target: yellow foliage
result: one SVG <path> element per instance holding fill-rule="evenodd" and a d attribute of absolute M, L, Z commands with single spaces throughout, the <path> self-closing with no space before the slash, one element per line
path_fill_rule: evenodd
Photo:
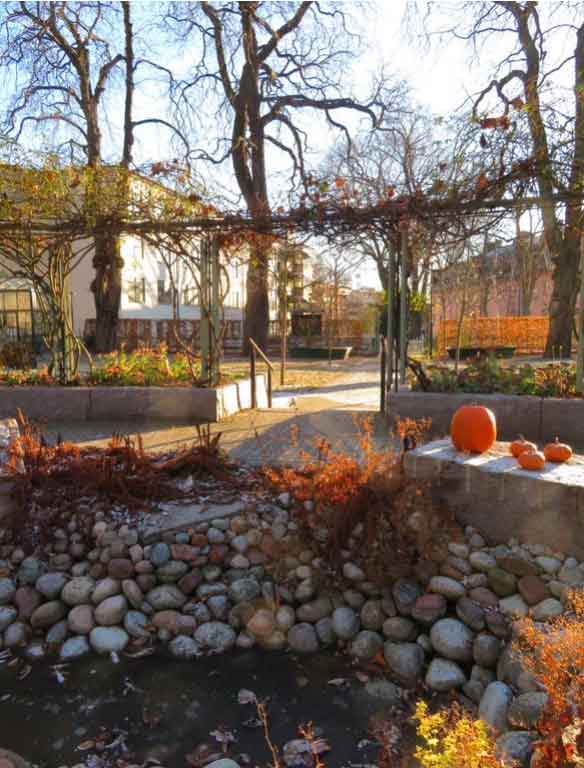
<path fill-rule="evenodd" d="M 496 768 L 500 765 L 495 755 L 495 744 L 483 721 L 472 719 L 458 709 L 444 710 L 430 715 L 426 701 L 419 701 L 416 707 L 415 718 L 418 722 L 417 737 L 424 743 L 416 748 L 415 756 L 424 768 Z"/>

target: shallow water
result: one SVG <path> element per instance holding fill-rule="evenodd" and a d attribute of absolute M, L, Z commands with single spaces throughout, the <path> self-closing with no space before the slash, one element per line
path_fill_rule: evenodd
<path fill-rule="evenodd" d="M 249 755 L 252 765 L 269 765 L 270 757 L 253 705 L 237 703 L 240 689 L 252 690 L 259 699 L 269 698 L 268 709 L 272 739 L 279 747 L 298 736 L 298 725 L 312 722 L 333 749 L 327 756 L 327 768 L 375 763 L 375 746 L 368 742 L 367 725 L 372 703 L 345 658 L 331 654 L 300 658 L 284 654 L 250 651 L 181 663 L 161 655 L 114 664 L 109 658 L 88 657 L 64 669 L 65 682 L 60 682 L 50 664 L 37 664 L 26 679 L 18 680 L 14 668 L 0 667 L 0 747 L 13 750 L 41 767 L 72 765 L 87 760 L 92 751 L 79 751 L 79 745 L 100 735 L 100 728 L 121 730 L 129 752 L 108 750 L 100 756 L 125 756 L 138 764 L 155 757 L 166 768 L 183 768 L 189 764 L 185 757 L 203 741 L 221 749 L 210 733 L 220 726 L 236 736 L 231 752 L 236 761 L 240 752 Z M 327 684 L 333 678 L 346 678 L 350 684 L 340 687 Z M 96 768 L 113 763 L 87 762 Z M 373 709 L 380 709 L 379 703 L 373 703 Z"/>

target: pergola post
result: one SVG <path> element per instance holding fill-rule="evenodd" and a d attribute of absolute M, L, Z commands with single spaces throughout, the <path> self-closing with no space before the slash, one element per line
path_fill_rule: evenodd
<path fill-rule="evenodd" d="M 399 367 L 400 383 L 405 384 L 406 380 L 407 341 L 408 291 L 407 280 L 408 258 L 408 236 L 407 227 L 401 229 L 401 247 L 400 270 L 400 326 L 399 331 L 400 335 L 399 346 Z"/>
<path fill-rule="evenodd" d="M 202 379 L 208 382 L 210 386 L 216 386 L 219 380 L 220 342 L 221 335 L 220 320 L 220 284 L 219 243 L 217 238 L 206 237 L 202 240 L 201 247 L 200 270 L 200 306 L 201 310 L 200 329 L 201 369 Z"/>
<path fill-rule="evenodd" d="M 394 343 L 395 345 L 393 316 L 394 310 L 395 286 L 394 263 L 394 256 L 393 249 L 390 247 L 388 258 L 387 281 L 387 328 L 386 341 L 387 345 L 386 366 L 387 372 L 385 382 L 387 393 L 391 392 L 394 374 L 393 367 Z M 389 400 L 388 395 L 385 401 L 387 411 Z"/>

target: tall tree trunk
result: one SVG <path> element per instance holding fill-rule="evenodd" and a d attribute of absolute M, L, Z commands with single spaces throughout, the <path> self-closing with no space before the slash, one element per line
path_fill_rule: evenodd
<path fill-rule="evenodd" d="M 248 267 L 246 285 L 247 295 L 244 320 L 244 354 L 249 350 L 249 339 L 253 338 L 261 349 L 267 352 L 269 325 L 268 267 L 269 247 L 260 241 L 254 245 L 253 252 Z"/>
<path fill-rule="evenodd" d="M 93 262 L 95 276 L 92 286 L 96 310 L 96 338 L 95 343 L 97 352 L 108 352 L 116 349 L 118 341 L 119 311 L 122 286 L 122 261 L 120 253 L 120 244 L 117 238 L 106 233 L 95 237 L 95 248 Z"/>
<path fill-rule="evenodd" d="M 576 300 L 578 292 L 579 250 L 577 234 L 570 232 L 567 225 L 567 231 L 554 262 L 553 275 L 553 290 L 549 310 L 549 331 L 545 351 L 545 357 L 570 357 Z"/>

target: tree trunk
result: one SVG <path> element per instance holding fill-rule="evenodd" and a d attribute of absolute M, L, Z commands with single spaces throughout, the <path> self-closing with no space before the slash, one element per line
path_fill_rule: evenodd
<path fill-rule="evenodd" d="M 118 339 L 119 312 L 121 299 L 123 262 L 119 252 L 119 242 L 115 237 L 105 234 L 95 236 L 95 252 L 93 262 L 95 276 L 92 286 L 96 310 L 96 336 L 95 343 L 97 352 L 101 353 L 114 351 L 117 347 Z"/>
<path fill-rule="evenodd" d="M 244 322 L 244 355 L 249 352 L 249 339 L 253 338 L 260 348 L 267 354 L 269 326 L 268 266 L 269 247 L 260 243 L 255 245 L 248 267 L 246 286 L 247 293 Z"/>
<path fill-rule="evenodd" d="M 577 237 L 567 233 L 554 264 L 553 275 L 553 290 L 549 310 L 549 329 L 545 352 L 545 357 L 570 357 L 576 299 L 578 291 L 579 250 Z"/>

